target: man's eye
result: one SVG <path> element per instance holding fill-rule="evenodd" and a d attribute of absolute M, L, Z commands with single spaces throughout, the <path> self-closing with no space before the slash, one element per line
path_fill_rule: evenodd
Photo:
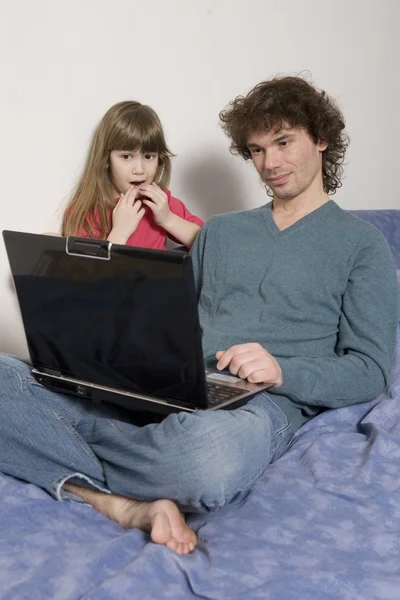
<path fill-rule="evenodd" d="M 288 143 L 288 141 L 286 140 L 284 141 L 279 142 L 279 145 L 282 147 L 287 147 Z"/>

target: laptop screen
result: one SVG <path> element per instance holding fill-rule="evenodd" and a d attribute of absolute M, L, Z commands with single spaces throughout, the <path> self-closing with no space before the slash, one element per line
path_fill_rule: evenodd
<path fill-rule="evenodd" d="M 104 386 L 157 396 L 177 398 L 203 403 L 205 396 L 204 372 L 200 333 L 190 256 L 186 254 L 113 245 L 108 256 L 106 242 L 73 238 L 62 238 L 14 232 L 3 232 L 18 297 L 32 363 L 37 369 L 64 375 Z"/>

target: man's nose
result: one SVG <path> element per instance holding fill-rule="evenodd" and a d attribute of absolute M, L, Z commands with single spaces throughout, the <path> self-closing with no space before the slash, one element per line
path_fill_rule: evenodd
<path fill-rule="evenodd" d="M 264 165 L 264 170 L 268 173 L 275 170 L 280 166 L 281 162 L 279 153 L 276 149 L 272 148 L 270 148 L 265 152 Z"/>

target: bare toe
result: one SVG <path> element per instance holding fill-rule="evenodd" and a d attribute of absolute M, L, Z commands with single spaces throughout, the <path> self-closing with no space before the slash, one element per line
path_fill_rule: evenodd
<path fill-rule="evenodd" d="M 152 526 L 151 531 L 151 538 L 155 543 L 164 544 L 174 551 L 181 553 L 186 553 L 190 552 L 189 543 L 194 548 L 197 542 L 197 536 L 188 526 L 178 508 L 174 503 L 168 500 L 160 500 L 153 503 L 149 512 Z"/>

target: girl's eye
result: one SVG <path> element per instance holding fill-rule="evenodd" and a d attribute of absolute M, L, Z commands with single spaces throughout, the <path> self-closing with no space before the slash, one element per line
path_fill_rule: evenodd
<path fill-rule="evenodd" d="M 144 155 L 146 160 L 152 160 L 152 159 L 156 158 L 156 154 L 154 153 L 147 153 Z"/>
<path fill-rule="evenodd" d="M 128 153 L 125 153 L 120 156 L 124 159 L 122 160 L 127 160 L 132 156 Z"/>

